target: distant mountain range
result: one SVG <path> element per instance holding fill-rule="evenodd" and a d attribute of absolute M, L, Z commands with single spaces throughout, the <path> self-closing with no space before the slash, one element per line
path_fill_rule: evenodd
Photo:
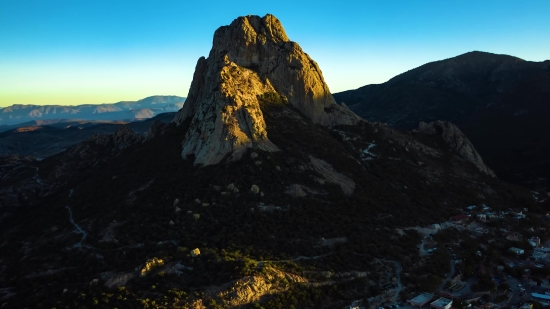
<path fill-rule="evenodd" d="M 166 112 L 177 112 L 183 105 L 186 98 L 177 96 L 151 96 L 138 101 L 122 101 L 117 103 L 107 104 L 88 104 L 71 106 L 57 105 L 29 105 L 15 104 L 4 108 L 0 108 L 0 131 L 6 131 L 22 125 L 24 126 L 29 125 L 24 123 L 37 120 L 109 120 L 130 121 L 150 118 L 158 114 Z"/>
<path fill-rule="evenodd" d="M 141 136 L 147 135 L 149 129 L 156 120 L 166 124 L 170 123 L 175 117 L 176 112 L 168 112 L 159 114 L 151 118 L 143 120 L 138 120 L 131 122 L 100 120 L 82 120 L 74 121 L 66 120 L 60 121 L 50 120 L 43 120 L 27 122 L 25 126 L 20 125 L 16 125 L 11 129 L 0 133 L 0 156 L 12 155 L 31 156 L 42 159 L 58 153 L 74 145 L 84 141 L 97 134 L 107 135 L 112 134 L 118 129 L 123 126 L 127 126 Z"/>
<path fill-rule="evenodd" d="M 516 57 L 482 52 L 470 52 L 453 58 L 429 63 L 399 75 L 382 84 L 367 85 L 358 89 L 334 94 L 336 101 L 346 103 L 351 110 L 369 121 L 379 121 L 398 128 L 410 129 L 417 127 L 420 121 L 446 120 L 455 123 L 469 138 L 489 166 L 494 169 L 498 176 L 508 180 L 522 183 L 535 181 L 550 177 L 550 160 L 547 155 L 550 151 L 550 69 L 550 61 L 538 62 L 525 61 Z"/>

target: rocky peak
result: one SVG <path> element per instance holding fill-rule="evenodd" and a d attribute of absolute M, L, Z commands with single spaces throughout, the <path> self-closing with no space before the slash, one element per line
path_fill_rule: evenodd
<path fill-rule="evenodd" d="M 114 133 L 112 137 L 115 147 L 119 149 L 123 149 L 137 143 L 142 142 L 144 138 L 140 135 L 127 126 L 122 126 L 117 129 Z"/>
<path fill-rule="evenodd" d="M 247 148 L 256 147 L 274 152 L 277 148 L 268 138 L 262 113 L 259 107 L 258 97 L 268 94 L 275 94 L 283 100 L 299 110 L 308 118 L 315 123 L 327 126 L 358 123 L 361 119 L 344 107 L 336 104 L 324 80 L 319 66 L 302 50 L 298 44 L 289 40 L 279 20 L 272 15 L 267 15 L 262 18 L 258 16 L 248 16 L 236 18 L 229 26 L 220 27 L 214 34 L 213 46 L 208 58 L 201 57 L 198 61 L 186 103 L 174 119 L 178 125 L 190 119 L 191 124 L 184 141 L 182 154 L 184 158 L 190 154 L 195 154 L 195 163 L 208 165 L 218 163 L 229 154 L 229 159 L 238 159 Z"/>
<path fill-rule="evenodd" d="M 147 140 L 151 139 L 162 134 L 163 130 L 168 126 L 165 123 L 157 119 L 153 123 L 149 128 L 146 137 Z"/>
<path fill-rule="evenodd" d="M 457 126 L 447 121 L 435 121 L 430 123 L 420 122 L 418 129 L 414 131 L 426 134 L 433 135 L 440 135 L 447 145 L 457 152 L 464 159 L 472 163 L 482 172 L 488 175 L 495 177 L 495 173 L 485 165 L 481 157 L 467 137 L 463 134 Z"/>

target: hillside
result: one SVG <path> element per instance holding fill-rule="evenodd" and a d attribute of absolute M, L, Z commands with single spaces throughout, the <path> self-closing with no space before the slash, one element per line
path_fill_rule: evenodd
<path fill-rule="evenodd" d="M 380 121 L 394 127 L 411 129 L 417 127 L 420 121 L 446 120 L 455 124 L 468 136 L 487 163 L 502 178 L 520 183 L 534 185 L 539 177 L 550 179 L 550 162 L 544 155 L 550 151 L 550 139 L 544 132 L 550 131 L 550 124 L 547 120 L 550 116 L 550 61 L 538 62 L 525 61 L 516 57 L 479 52 L 471 52 L 453 58 L 429 63 L 399 75 L 382 84 L 364 86 L 358 89 L 334 94 L 335 99 L 339 102 L 344 102 L 357 114 L 370 121 Z"/>
<path fill-rule="evenodd" d="M 157 120 L 167 124 L 174 118 L 175 112 L 159 114 L 151 118 L 148 117 L 144 120 L 135 120 L 131 122 L 117 121 L 100 121 L 70 120 L 34 121 L 25 125 L 17 125 L 12 129 L 0 133 L 0 156 L 14 155 L 27 156 L 32 156 L 41 159 L 54 155 L 90 138 L 96 134 L 108 135 L 113 133 L 122 126 L 128 126 L 141 135 L 145 136 L 150 126 Z"/>

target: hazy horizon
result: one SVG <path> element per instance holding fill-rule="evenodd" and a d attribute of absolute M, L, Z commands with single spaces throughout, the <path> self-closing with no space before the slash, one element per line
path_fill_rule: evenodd
<path fill-rule="evenodd" d="M 0 7 L 0 107 L 16 104 L 59 105 L 97 104 L 138 100 L 155 94 L 187 96 L 197 59 L 202 56 L 208 56 L 214 32 L 218 27 L 229 24 L 239 16 L 252 14 L 262 16 L 269 12 L 280 19 L 290 39 L 297 42 L 319 65 L 330 90 L 334 93 L 376 83 L 383 83 L 394 76 L 429 62 L 450 58 L 474 50 L 515 56 L 530 61 L 548 60 L 550 49 L 550 23 L 544 13 L 550 11 L 550 1 L 535 1 L 520 5 L 514 1 L 464 1 L 456 3 L 394 1 L 390 3 L 373 2 L 348 4 L 340 3 L 337 8 L 333 4 L 313 2 L 295 7 L 293 2 L 283 1 L 274 6 L 258 2 L 244 3 L 240 7 L 228 6 L 226 2 L 210 3 L 209 8 L 224 7 L 207 11 L 203 5 L 173 1 L 156 2 L 100 1 L 89 3 L 66 1 L 3 1 Z"/>

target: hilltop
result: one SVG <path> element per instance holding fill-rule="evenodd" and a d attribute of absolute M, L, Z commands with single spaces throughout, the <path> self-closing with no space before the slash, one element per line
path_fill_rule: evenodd
<path fill-rule="evenodd" d="M 339 102 L 345 102 L 351 110 L 369 121 L 380 121 L 397 128 L 413 129 L 422 121 L 446 120 L 456 124 L 469 138 L 491 168 L 503 179 L 530 186 L 545 185 L 545 180 L 541 184 L 538 178 L 550 179 L 550 162 L 545 158 L 550 149 L 550 140 L 547 133 L 550 129 L 550 61 L 538 62 L 525 61 L 517 57 L 480 52 L 470 52 L 459 56 L 426 64 L 399 75 L 382 84 L 367 85 L 358 89 L 334 94 L 335 99 Z"/>

